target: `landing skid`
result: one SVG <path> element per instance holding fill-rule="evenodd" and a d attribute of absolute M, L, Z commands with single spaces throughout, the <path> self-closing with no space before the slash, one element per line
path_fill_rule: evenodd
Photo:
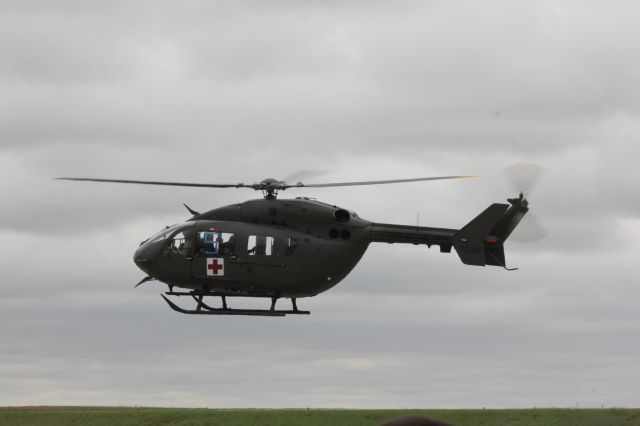
<path fill-rule="evenodd" d="M 264 316 L 283 317 L 290 314 L 303 315 L 309 315 L 311 311 L 304 311 L 298 310 L 295 298 L 291 298 L 293 310 L 285 310 L 275 309 L 278 297 L 271 297 L 271 305 L 270 309 L 237 309 L 228 307 L 226 298 L 227 296 L 236 297 L 257 297 L 246 295 L 231 295 L 223 293 L 190 291 L 191 292 L 176 292 L 170 291 L 161 296 L 173 310 L 184 314 L 207 315 L 235 315 L 258 316 Z M 165 295 L 174 296 L 191 296 L 197 303 L 196 308 L 192 310 L 183 309 L 168 299 Z M 207 305 L 203 300 L 205 296 L 214 296 L 221 297 L 222 301 L 222 308 L 216 308 Z"/>

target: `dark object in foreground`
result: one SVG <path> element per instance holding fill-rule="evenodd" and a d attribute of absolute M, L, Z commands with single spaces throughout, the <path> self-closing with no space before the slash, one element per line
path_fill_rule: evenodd
<path fill-rule="evenodd" d="M 449 424 L 429 417 L 423 416 L 405 416 L 390 420 L 382 424 L 381 426 L 450 426 Z"/>

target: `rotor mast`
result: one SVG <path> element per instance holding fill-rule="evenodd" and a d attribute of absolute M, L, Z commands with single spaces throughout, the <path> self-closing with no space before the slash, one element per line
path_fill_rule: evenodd
<path fill-rule="evenodd" d="M 273 178 L 266 178 L 260 182 L 253 185 L 253 189 L 257 190 L 261 190 L 265 199 L 270 200 L 276 199 L 279 190 L 285 190 L 289 186 L 283 181 L 278 180 Z"/>

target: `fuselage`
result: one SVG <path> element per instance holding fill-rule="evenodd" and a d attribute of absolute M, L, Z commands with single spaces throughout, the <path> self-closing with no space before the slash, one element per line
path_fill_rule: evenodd
<path fill-rule="evenodd" d="M 245 294 L 286 297 L 302 297 L 316 295 L 336 285 L 353 269 L 365 252 L 371 240 L 371 222 L 361 219 L 352 211 L 306 198 L 290 199 L 258 199 L 214 209 L 161 231 L 143 243 L 134 254 L 135 263 L 150 276 L 171 286 L 232 294 Z"/>

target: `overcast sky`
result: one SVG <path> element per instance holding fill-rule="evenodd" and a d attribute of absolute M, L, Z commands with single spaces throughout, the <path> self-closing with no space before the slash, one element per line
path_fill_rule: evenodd
<path fill-rule="evenodd" d="M 334 407 L 379 408 L 428 407 L 639 406 L 640 387 L 640 283 L 638 279 L 640 220 L 640 54 L 640 4 L 636 1 L 406 1 L 395 2 L 283 1 L 130 1 L 0 1 L 0 405 L 81 404 L 235 407 Z M 550 236 L 534 244 L 507 243 L 507 263 L 520 271 L 464 266 L 456 256 L 422 246 L 372 245 L 354 271 L 334 289 L 298 304 L 312 311 L 311 317 L 265 318 L 184 316 L 170 310 L 158 295 L 166 288 L 156 283 L 132 288 L 144 275 L 130 259 L 139 243 L 163 226 L 190 218 L 182 202 L 200 211 L 256 197 L 249 191 L 170 188 L 52 181 L 56 175 L 233 183 L 284 177 L 304 168 L 333 171 L 315 181 L 359 180 L 464 174 L 481 176 L 473 181 L 424 182 L 393 186 L 286 191 L 283 196 L 310 196 L 345 207 L 372 221 L 414 224 L 419 211 L 420 225 L 459 228 L 490 204 L 515 195 L 500 170 L 518 162 L 536 163 L 548 170 L 530 198 L 532 208 Z"/>

